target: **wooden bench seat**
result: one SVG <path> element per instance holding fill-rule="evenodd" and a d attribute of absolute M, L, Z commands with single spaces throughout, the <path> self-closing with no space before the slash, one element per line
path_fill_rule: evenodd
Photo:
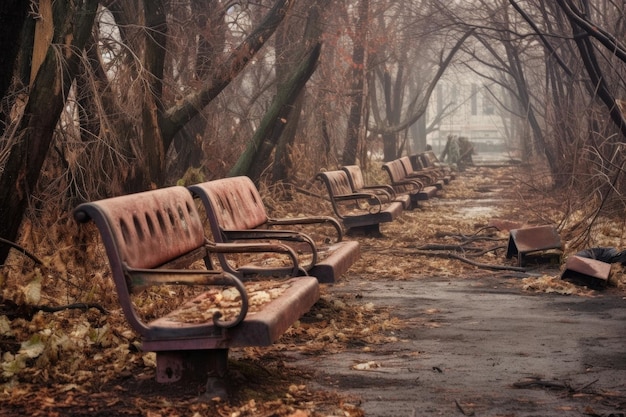
<path fill-rule="evenodd" d="M 190 186 L 189 190 L 202 201 L 215 242 L 256 241 L 278 241 L 292 247 L 300 259 L 301 274 L 314 276 L 322 283 L 334 283 L 359 259 L 360 251 L 358 241 L 343 240 L 343 231 L 339 222 L 331 216 L 306 216 L 282 218 L 273 218 L 268 215 L 260 193 L 251 179 L 245 176 L 240 176 L 210 181 Z M 225 254 L 217 254 L 223 268 L 243 279 L 253 275 L 279 275 L 290 271 L 275 265 L 262 265 L 254 262 L 236 267 L 232 265 Z"/>
<path fill-rule="evenodd" d="M 411 208 L 415 208 L 419 206 L 419 201 L 424 201 L 435 196 L 437 192 L 437 188 L 433 186 L 425 186 L 422 182 L 415 178 L 407 178 L 402 163 L 397 159 L 384 163 L 381 168 L 387 173 L 390 181 L 390 185 L 394 188 L 396 194 L 406 194 L 410 196 L 411 202 Z"/>
<path fill-rule="evenodd" d="M 294 271 L 298 271 L 296 256 L 291 248 L 280 244 L 217 244 L 206 240 L 203 225 L 191 193 L 184 187 L 171 187 L 81 204 L 73 212 L 78 223 L 94 222 L 98 229 L 107 255 L 120 306 L 127 322 L 142 339 L 142 350 L 156 352 L 156 378 L 158 382 L 174 382 L 182 379 L 205 377 L 209 374 L 221 377 L 226 373 L 228 348 L 243 346 L 267 346 L 274 342 L 295 322 L 319 300 L 319 284 L 314 277 L 292 277 L 263 283 L 267 296 L 259 290 L 253 293 L 252 283 L 243 283 L 234 275 L 224 271 L 206 269 L 210 253 L 255 251 L 276 255 L 287 256 L 294 261 Z M 156 310 L 160 312 L 170 306 L 170 310 L 158 314 L 153 311 L 146 312 L 137 307 L 148 302 L 155 292 L 161 300 L 166 294 L 173 299 L 161 303 Z M 163 285 L 173 286 L 165 291 L 155 288 Z"/>
<path fill-rule="evenodd" d="M 361 168 L 357 165 L 347 165 L 340 168 L 346 172 L 353 193 L 375 193 L 385 204 L 393 201 L 397 201 L 401 202 L 405 210 L 411 208 L 411 201 L 409 195 L 405 194 L 398 195 L 393 188 L 389 184 L 367 185 L 365 184 L 364 177 Z"/>
<path fill-rule="evenodd" d="M 369 236 L 381 236 L 380 224 L 392 221 L 402 213 L 403 207 L 402 202 L 394 201 L 385 204 L 376 193 L 353 192 L 348 179 L 346 172 L 342 170 L 319 172 L 316 178 L 325 184 L 333 210 L 344 226 L 349 234 L 363 234 Z"/>

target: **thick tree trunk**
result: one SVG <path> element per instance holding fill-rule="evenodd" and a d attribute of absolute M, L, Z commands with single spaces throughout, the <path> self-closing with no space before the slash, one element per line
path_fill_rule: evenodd
<path fill-rule="evenodd" d="M 347 127 L 347 135 L 343 150 L 342 159 L 342 165 L 355 165 L 358 152 L 359 138 L 362 123 L 361 123 L 364 104 L 366 95 L 364 90 L 365 82 L 365 50 L 367 38 L 367 21 L 369 13 L 369 0 L 360 0 L 358 20 L 356 24 L 356 36 L 354 43 L 352 58 L 353 62 L 352 81 L 351 94 L 353 98 L 350 108 Z"/>
<path fill-rule="evenodd" d="M 19 129 L 21 137 L 17 138 L 16 144 L 12 147 L 0 179 L 0 219 L 0 236 L 11 241 L 16 240 L 21 222 L 31 194 L 35 188 L 52 140 L 54 130 L 64 106 L 78 68 L 81 57 L 76 52 L 82 50 L 91 33 L 98 4 L 97 0 L 75 1 L 66 1 L 58 0 L 53 3 L 54 39 L 35 78 Z M 9 251 L 8 247 L 0 245 L 0 263 L 4 263 Z"/>
<path fill-rule="evenodd" d="M 144 66 L 148 74 L 147 86 L 148 86 L 143 102 L 142 115 L 142 157 L 144 161 L 142 165 L 143 170 L 139 172 L 144 182 L 138 181 L 139 188 L 131 191 L 139 191 L 162 185 L 165 166 L 165 147 L 161 136 L 160 119 L 163 112 L 162 101 L 163 77 L 167 37 L 167 28 L 164 8 L 161 0 L 144 1 L 144 10 L 146 26 L 146 42 L 144 62 Z"/>
<path fill-rule="evenodd" d="M 14 65 L 20 47 L 21 41 L 22 29 L 27 18 L 27 14 L 29 2 L 22 0 L 5 0 L 0 3 L 0 52 L 0 92 L 0 97 L 4 97 L 12 81 Z M 0 136 L 3 132 L 8 119 L 8 115 L 0 112 Z"/>

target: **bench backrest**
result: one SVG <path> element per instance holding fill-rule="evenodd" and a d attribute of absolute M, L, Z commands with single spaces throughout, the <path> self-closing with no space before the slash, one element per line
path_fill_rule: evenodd
<path fill-rule="evenodd" d="M 437 157 L 433 151 L 427 151 L 422 154 L 426 166 L 436 166 L 436 164 L 440 162 L 439 161 Z"/>
<path fill-rule="evenodd" d="M 398 160 L 402 166 L 403 170 L 404 170 L 405 176 L 411 175 L 415 170 L 414 169 L 410 159 L 407 155 L 402 157 L 398 158 Z"/>
<path fill-rule="evenodd" d="M 101 200 L 79 205 L 74 212 L 74 217 L 78 222 L 83 223 L 93 220 L 99 230 L 108 258 L 120 303 L 129 322 L 140 334 L 145 333 L 146 328 L 134 312 L 130 298 L 132 291 L 131 285 L 125 274 L 125 268 L 156 268 L 202 247 L 205 242 L 203 226 L 191 194 L 185 187 L 177 186 Z"/>
<path fill-rule="evenodd" d="M 178 186 L 117 197 L 82 204 L 75 209 L 75 218 L 82 223 L 91 219 L 96 223 L 102 235 L 109 259 L 117 259 L 132 268 L 153 268 L 164 264 L 203 245 L 205 241 L 203 227 L 191 194 L 186 188 Z"/>
<path fill-rule="evenodd" d="M 426 169 L 430 168 L 430 164 L 427 162 L 425 154 L 421 153 L 419 154 L 415 154 L 410 156 L 409 158 L 414 171 L 426 170 Z"/>
<path fill-rule="evenodd" d="M 344 196 L 348 195 L 353 194 L 352 188 L 347 175 L 345 171 L 339 170 L 335 170 L 333 171 L 327 171 L 321 172 L 317 175 L 326 185 L 330 195 L 331 199 L 336 196 Z"/>
<path fill-rule="evenodd" d="M 406 174 L 401 162 L 397 159 L 384 163 L 382 167 L 388 174 L 392 183 L 397 183 L 402 181 L 406 178 Z"/>
<path fill-rule="evenodd" d="M 209 218 L 215 241 L 221 241 L 222 236 L 216 236 L 222 230 L 243 230 L 254 229 L 267 223 L 268 217 L 262 198 L 258 190 L 250 178 L 245 176 L 237 176 L 210 181 L 190 186 L 189 190 L 200 197 L 205 205 L 209 207 L 212 214 Z"/>
<path fill-rule="evenodd" d="M 347 166 L 342 166 L 342 170 L 346 172 L 347 176 L 352 188 L 355 192 L 364 188 L 365 187 L 365 183 L 362 172 L 361 168 L 357 165 L 345 165 Z"/>

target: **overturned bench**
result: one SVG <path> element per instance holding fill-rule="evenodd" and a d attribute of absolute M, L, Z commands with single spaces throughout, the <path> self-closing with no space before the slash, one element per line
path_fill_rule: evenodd
<path fill-rule="evenodd" d="M 142 340 L 142 350 L 156 352 L 156 381 L 161 382 L 174 382 L 183 379 L 204 377 L 211 375 L 222 377 L 226 374 L 229 348 L 270 345 L 319 300 L 319 284 L 314 277 L 299 277 L 264 282 L 262 287 L 242 283 L 237 277 L 227 272 L 207 269 L 197 261 L 208 262 L 209 253 L 253 251 L 286 254 L 295 259 L 295 255 L 290 248 L 279 244 L 217 244 L 207 241 L 201 220 L 191 193 L 184 187 L 171 187 L 81 204 L 74 210 L 74 217 L 80 223 L 95 222 L 105 248 L 117 294 L 125 319 Z M 149 296 L 150 289 L 162 285 L 183 286 L 177 293 L 188 294 L 168 303 L 174 306 L 172 310 L 150 320 L 136 305 L 137 297 Z M 265 303 L 254 301 L 249 292 L 258 293 L 258 288 L 266 288 Z M 160 291 L 159 296 L 175 293 Z"/>
<path fill-rule="evenodd" d="M 307 216 L 275 218 L 269 216 L 258 189 L 249 177 L 238 176 L 210 181 L 190 186 L 190 191 L 202 201 L 211 230 L 215 241 L 224 243 L 240 241 L 254 242 L 265 241 L 278 241 L 292 247 L 299 256 L 301 274 L 314 276 L 322 283 L 335 283 L 360 256 L 359 244 L 355 241 L 343 240 L 343 231 L 338 221 L 330 216 Z M 217 254 L 224 269 L 244 279 L 248 276 L 257 275 L 274 275 L 283 273 L 285 268 L 275 265 L 261 265 L 257 262 L 234 267 L 228 260 L 226 254 Z M 321 238 L 315 239 L 310 232 Z M 297 227 L 302 230 L 288 230 Z"/>
<path fill-rule="evenodd" d="M 319 172 L 317 178 L 325 184 L 333 210 L 346 229 L 348 234 L 363 234 L 367 236 L 381 236 L 380 224 L 392 221 L 402 213 L 403 207 L 401 202 L 395 201 L 384 203 L 379 195 L 373 193 L 353 192 L 348 179 L 346 172 L 342 170 Z"/>

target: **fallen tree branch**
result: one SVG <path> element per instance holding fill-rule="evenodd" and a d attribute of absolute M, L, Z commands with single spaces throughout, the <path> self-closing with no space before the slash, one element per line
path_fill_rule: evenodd
<path fill-rule="evenodd" d="M 43 263 L 38 257 L 17 244 L 9 240 L 0 237 L 0 243 L 6 244 L 7 245 L 15 249 L 29 258 L 37 264 L 42 265 Z"/>
<path fill-rule="evenodd" d="M 428 244 L 421 246 L 414 248 L 420 250 L 432 250 L 449 251 L 447 250 L 454 251 L 483 251 L 484 249 L 479 247 L 469 246 L 465 246 L 465 244 L 456 245 L 444 244 Z"/>
<path fill-rule="evenodd" d="M 521 272 L 526 272 L 526 269 L 522 267 L 509 266 L 503 265 L 495 265 L 480 263 L 471 260 L 456 254 L 452 253 L 433 252 L 417 250 L 415 251 L 393 251 L 399 255 L 412 255 L 433 256 L 443 258 L 449 258 L 456 259 L 461 261 L 483 269 L 500 270 L 505 270 Z"/>
<path fill-rule="evenodd" d="M 499 245 L 501 246 L 497 246 L 485 249 L 480 252 L 470 254 L 472 255 L 470 256 L 476 257 L 481 256 L 487 253 L 495 251 L 499 249 L 505 249 L 508 247 L 505 245 Z"/>
<path fill-rule="evenodd" d="M 108 312 L 105 308 L 98 304 L 94 303 L 74 303 L 66 305 L 58 306 L 47 306 L 45 305 L 33 306 L 34 310 L 39 310 L 45 312 L 56 312 L 69 309 L 78 309 L 86 311 L 92 308 L 96 309 L 103 314 L 108 314 Z"/>
<path fill-rule="evenodd" d="M 31 321 L 33 317 L 39 311 L 51 313 L 69 309 L 78 309 L 86 311 L 92 308 L 96 309 L 103 314 L 108 314 L 108 311 L 100 305 L 95 303 L 72 303 L 67 305 L 57 306 L 40 305 L 18 304 L 10 300 L 0 298 L 0 315 L 6 316 L 10 319 L 18 318 L 24 318 Z"/>

